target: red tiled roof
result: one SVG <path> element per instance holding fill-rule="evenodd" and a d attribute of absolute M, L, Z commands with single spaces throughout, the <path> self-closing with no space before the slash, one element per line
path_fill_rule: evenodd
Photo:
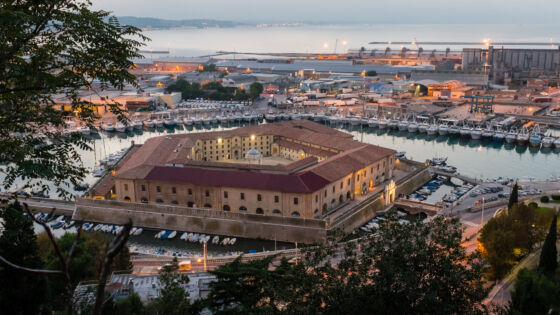
<path fill-rule="evenodd" d="M 221 170 L 181 167 L 154 167 L 144 179 L 148 180 L 174 182 L 186 183 L 203 186 L 234 187 L 280 191 L 291 193 L 310 193 L 318 190 L 331 183 L 320 176 L 310 172 L 305 172 L 294 174 L 282 174 L 260 173 L 245 171 Z"/>

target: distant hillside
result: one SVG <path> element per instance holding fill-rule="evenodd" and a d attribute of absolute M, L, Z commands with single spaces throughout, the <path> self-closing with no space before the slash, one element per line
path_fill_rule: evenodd
<path fill-rule="evenodd" d="M 130 25 L 145 29 L 158 29 L 181 28 L 196 28 L 219 27 L 233 27 L 243 25 L 248 25 L 248 24 L 229 21 L 205 19 L 170 20 L 156 18 L 127 16 L 118 17 L 120 23 L 126 25 Z"/>

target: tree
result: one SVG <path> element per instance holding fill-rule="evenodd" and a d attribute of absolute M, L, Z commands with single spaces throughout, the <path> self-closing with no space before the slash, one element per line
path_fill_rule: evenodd
<path fill-rule="evenodd" d="M 418 221 L 403 225 L 398 223 L 398 217 L 393 213 L 388 216 L 389 220 L 370 236 L 360 240 L 343 243 L 333 242 L 323 246 L 314 246 L 302 251 L 296 264 L 290 264 L 284 258 L 277 267 L 272 258 L 244 263 L 239 259 L 212 272 L 217 276 L 217 281 L 211 284 L 211 291 L 206 301 L 212 312 L 219 314 L 243 313 L 248 314 L 272 314 L 276 313 L 299 314 L 317 313 L 334 314 L 348 313 L 365 314 L 470 314 L 483 313 L 485 309 L 481 302 L 487 293 L 483 288 L 482 265 L 475 256 L 468 256 L 461 245 L 462 231 L 458 220 L 439 217 L 428 223 Z"/>
<path fill-rule="evenodd" d="M 514 205 L 518 203 L 518 187 L 519 189 L 517 182 L 516 182 L 513 187 L 511 192 L 508 204 L 508 209 L 511 209 Z"/>
<path fill-rule="evenodd" d="M 138 50 L 145 38 L 137 28 L 108 21 L 109 12 L 90 10 L 90 1 L 72 0 L 45 0 L 41 1 L 3 1 L 0 7 L 0 113 L 0 164 L 5 166 L 3 170 L 5 176 L 1 184 L 2 190 L 8 191 L 18 179 L 24 182 L 24 187 L 36 187 L 48 191 L 47 180 L 55 184 L 59 196 L 72 197 L 66 189 L 67 185 L 80 183 L 87 171 L 82 165 L 78 149 L 91 149 L 88 142 L 78 134 L 64 136 L 61 129 L 66 126 L 66 119 L 76 116 L 90 127 L 97 117 L 93 105 L 88 101 L 80 98 L 80 90 L 86 88 L 96 93 L 109 87 L 121 89 L 128 84 L 136 85 L 135 76 L 128 71 L 134 64 L 132 59 L 141 57 Z M 58 109 L 53 95 L 62 95 L 71 102 L 71 112 Z M 125 120 L 124 111 L 116 103 L 108 101 L 107 105 L 121 120 Z"/>
<path fill-rule="evenodd" d="M 4 229 L 3 233 L 0 237 L 0 256 L 15 264 L 29 268 L 41 268 L 43 264 L 38 254 L 38 246 L 36 242 L 36 238 L 31 220 L 23 215 L 22 209 L 20 204 L 16 202 L 12 202 L 0 210 L 1 223 Z M 16 270 L 0 264 L 0 303 L 2 310 L 5 314 L 39 314 L 43 304 L 46 300 L 46 281 L 44 277 L 31 274 L 24 271 Z"/>
<path fill-rule="evenodd" d="M 377 76 L 377 72 L 373 70 L 369 70 L 371 71 L 367 71 L 366 74 L 367 77 L 373 77 Z"/>
<path fill-rule="evenodd" d="M 557 216 L 555 215 L 552 220 L 549 231 L 544 242 L 543 247 L 541 251 L 539 264 L 538 268 L 547 278 L 552 279 L 554 278 L 554 274 L 558 266 L 557 259 L 557 250 L 556 246 L 557 236 Z"/>
<path fill-rule="evenodd" d="M 217 71 L 217 68 L 215 64 L 207 64 L 203 66 L 203 71 L 206 72 L 213 72 Z"/>
<path fill-rule="evenodd" d="M 258 82 L 255 82 L 251 84 L 249 90 L 249 94 L 250 98 L 255 99 L 257 99 L 263 91 L 264 89 L 262 84 Z"/>
<path fill-rule="evenodd" d="M 511 300 L 508 307 L 509 314 L 558 314 L 560 311 L 560 285 L 556 282 L 537 272 L 524 268 L 518 273 L 515 284 L 514 289 L 511 293 Z"/>
<path fill-rule="evenodd" d="M 174 257 L 171 266 L 165 266 L 160 272 L 159 279 L 159 295 L 151 304 L 146 307 L 148 314 L 162 314 L 171 315 L 175 314 L 179 315 L 186 314 L 198 314 L 201 310 L 201 306 L 200 302 L 190 303 L 188 292 L 185 290 L 185 286 L 189 284 L 189 278 L 187 274 L 178 273 L 178 261 L 176 257 Z"/>

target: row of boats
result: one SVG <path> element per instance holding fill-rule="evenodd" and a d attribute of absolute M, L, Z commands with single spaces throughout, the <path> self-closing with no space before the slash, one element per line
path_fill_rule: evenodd
<path fill-rule="evenodd" d="M 217 235 L 213 237 L 209 235 L 203 234 L 184 232 L 180 237 L 180 239 L 186 241 L 194 243 L 199 242 L 197 243 L 205 244 L 211 241 L 212 244 L 221 245 L 234 245 L 237 240 L 235 237 L 231 238 L 226 237 L 221 240 Z M 162 230 L 155 235 L 154 238 L 159 239 L 174 239 L 178 235 L 177 231 Z"/>
<path fill-rule="evenodd" d="M 363 231 L 367 233 L 370 233 L 374 231 L 382 224 L 387 222 L 387 217 L 386 219 L 384 215 L 379 215 L 372 219 L 362 226 L 359 228 Z M 408 214 L 402 211 L 398 210 L 397 214 L 400 219 L 396 222 L 399 224 L 407 224 L 411 222 L 403 217 L 409 216 L 408 215 Z"/>
<path fill-rule="evenodd" d="M 68 229 L 75 225 L 75 221 L 71 220 L 67 220 L 65 216 L 64 215 L 60 215 L 56 217 L 54 216 L 49 217 L 49 214 L 45 213 L 41 213 L 39 212 L 34 215 L 35 218 L 49 223 L 49 227 L 53 229 L 60 229 L 58 228 Z"/>

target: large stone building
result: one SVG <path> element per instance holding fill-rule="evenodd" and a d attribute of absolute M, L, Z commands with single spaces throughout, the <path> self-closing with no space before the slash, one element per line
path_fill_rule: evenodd
<path fill-rule="evenodd" d="M 354 141 L 352 135 L 308 121 L 291 121 L 279 123 L 242 127 L 233 130 L 163 136 L 150 139 L 130 153 L 125 162 L 115 173 L 115 187 L 117 200 L 143 203 L 166 204 L 244 213 L 311 218 L 319 217 L 356 196 L 365 194 L 391 177 L 395 166 L 394 150 Z"/>

